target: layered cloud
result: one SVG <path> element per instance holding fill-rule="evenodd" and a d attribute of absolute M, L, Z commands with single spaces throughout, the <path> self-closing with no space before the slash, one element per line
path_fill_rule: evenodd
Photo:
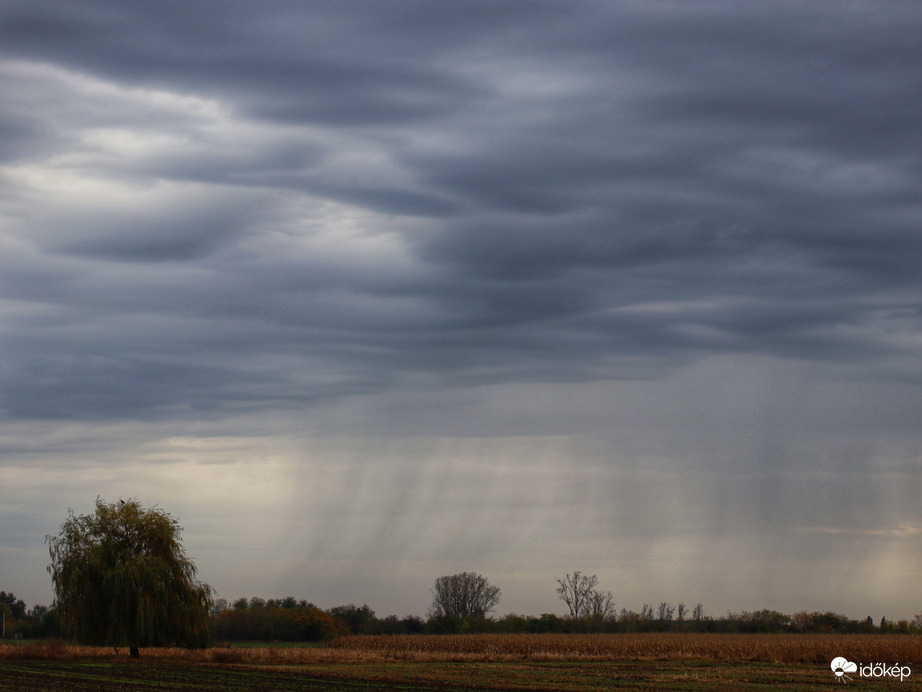
<path fill-rule="evenodd" d="M 6 2 L 0 8 L 0 418 L 6 429 L 5 469 L 86 463 L 69 445 L 47 444 L 27 430 L 112 433 L 110 468 L 175 439 L 263 439 L 296 469 L 327 463 L 314 453 L 332 438 L 343 469 L 359 469 L 368 450 L 351 439 L 400 440 L 380 484 L 382 503 L 403 517 L 347 544 L 359 551 L 416 540 L 441 555 L 443 543 L 407 532 L 411 515 L 436 513 L 439 498 L 468 498 L 478 483 L 464 471 L 455 490 L 417 481 L 434 463 L 412 440 L 435 438 L 459 452 L 453 462 L 468 470 L 478 452 L 457 440 L 509 440 L 496 462 L 521 482 L 536 448 L 558 449 L 531 471 L 548 494 L 561 464 L 600 478 L 652 463 L 672 488 L 690 467 L 708 477 L 708 490 L 683 492 L 674 519 L 681 524 L 701 503 L 726 509 L 701 518 L 695 540 L 703 546 L 734 522 L 761 540 L 773 505 L 790 511 L 771 538 L 780 552 L 830 526 L 819 510 L 796 513 L 797 483 L 825 497 L 819 473 L 850 474 L 880 489 L 918 485 L 921 242 L 919 33 L 922 16 L 911 3 L 543 3 L 161 2 Z M 852 535 L 913 539 L 886 526 L 917 526 L 914 507 L 887 507 L 887 522 L 870 521 L 885 500 L 850 496 L 849 509 L 830 510 Z M 654 492 L 645 481 L 620 500 L 636 514 L 627 534 L 649 530 L 668 545 L 679 539 L 633 502 Z M 486 526 L 513 507 L 550 524 L 555 513 L 499 492 L 488 502 Z M 607 500 L 566 496 L 567 511 L 602 517 Z M 586 542 L 586 555 L 628 539 L 598 528 Z M 523 551 L 522 569 L 497 561 L 515 579 L 546 549 L 533 544 Z M 469 554 L 490 562 L 490 541 L 474 531 Z M 740 520 L 747 493 L 757 493 L 752 525 Z M 228 443 L 229 466 L 257 462 Z M 332 496 L 353 512 L 346 487 L 332 483 Z M 327 543 L 308 541 L 311 556 L 330 552 Z M 84 501 L 58 495 L 59 506 Z"/>

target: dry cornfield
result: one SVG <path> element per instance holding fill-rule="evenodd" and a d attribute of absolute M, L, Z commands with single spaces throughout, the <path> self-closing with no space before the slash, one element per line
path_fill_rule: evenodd
<path fill-rule="evenodd" d="M 153 648 L 142 650 L 142 658 L 193 662 L 294 665 L 356 661 L 569 661 L 715 659 L 793 663 L 827 663 L 839 655 L 853 661 L 922 663 L 922 636 L 907 635 L 758 634 L 646 633 L 642 634 L 492 634 L 451 635 L 354 636 L 336 639 L 321 647 L 232 647 L 224 646 L 207 649 Z M 58 643 L 0 646 L 0 658 L 38 658 L 59 659 L 124 657 L 128 652 L 123 649 L 117 654 L 112 648 L 72 646 Z"/>
<path fill-rule="evenodd" d="M 346 637 L 331 641 L 328 647 L 358 657 L 376 654 L 385 659 L 404 660 L 505 660 L 512 659 L 576 661 L 642 659 L 720 659 L 798 663 L 826 663 L 839 655 L 851 660 L 873 662 L 881 661 L 922 662 L 922 637 L 902 635 L 743 634 L 656 633 L 640 634 L 508 634 L 369 636 Z"/>

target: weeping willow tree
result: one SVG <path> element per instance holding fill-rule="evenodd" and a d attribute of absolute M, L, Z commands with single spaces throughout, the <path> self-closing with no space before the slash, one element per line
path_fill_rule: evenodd
<path fill-rule="evenodd" d="M 52 577 L 57 611 L 65 631 L 79 643 L 129 648 L 131 657 L 137 657 L 142 646 L 206 646 L 209 640 L 208 614 L 212 598 L 211 587 L 198 581 L 196 567 L 186 555 L 180 539 L 181 528 L 172 516 L 155 508 L 144 508 L 136 499 L 109 504 L 97 497 L 95 514 L 75 516 L 72 509 L 58 536 L 46 536 L 52 561 L 48 568 Z"/>

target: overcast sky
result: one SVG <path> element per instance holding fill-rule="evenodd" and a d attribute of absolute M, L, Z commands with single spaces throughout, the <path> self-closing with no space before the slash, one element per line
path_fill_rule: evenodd
<path fill-rule="evenodd" d="M 0 587 L 33 604 L 52 601 L 45 534 L 56 534 L 68 511 L 90 512 L 96 499 L 137 498 L 176 515 L 201 577 L 226 598 L 296 596 L 324 606 L 366 602 L 380 615 L 426 614 L 434 578 L 471 569 L 503 589 L 497 613 L 565 613 L 553 580 L 575 570 L 597 575 L 620 609 L 680 600 L 718 616 L 735 609 L 831 610 L 855 617 L 911 617 L 922 609 L 922 89 L 922 9 L 917 2 L 466 2 L 171 2 L 2 0 L 0 21 Z"/>

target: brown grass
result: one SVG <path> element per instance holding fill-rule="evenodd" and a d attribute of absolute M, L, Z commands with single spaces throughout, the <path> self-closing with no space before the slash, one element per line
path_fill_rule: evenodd
<path fill-rule="evenodd" d="M 922 663 L 922 635 L 719 634 L 651 633 L 647 634 L 509 634 L 370 636 L 345 637 L 334 640 L 326 647 L 271 647 L 243 648 L 226 646 L 197 650 L 174 648 L 141 649 L 145 659 L 227 664 L 302 665 L 320 663 L 387 661 L 562 661 L 714 659 L 792 663 L 827 663 L 838 655 L 854 661 Z M 72 646 L 57 640 L 39 644 L 0 645 L 0 658 L 59 659 L 63 660 L 127 658 L 127 649 L 121 649 L 117 655 L 113 648 Z"/>
<path fill-rule="evenodd" d="M 9 659 L 59 659 L 68 657 L 68 649 L 75 648 L 68 646 L 59 639 L 51 639 L 38 643 L 30 643 L 10 645 L 0 645 L 0 658 Z"/>

